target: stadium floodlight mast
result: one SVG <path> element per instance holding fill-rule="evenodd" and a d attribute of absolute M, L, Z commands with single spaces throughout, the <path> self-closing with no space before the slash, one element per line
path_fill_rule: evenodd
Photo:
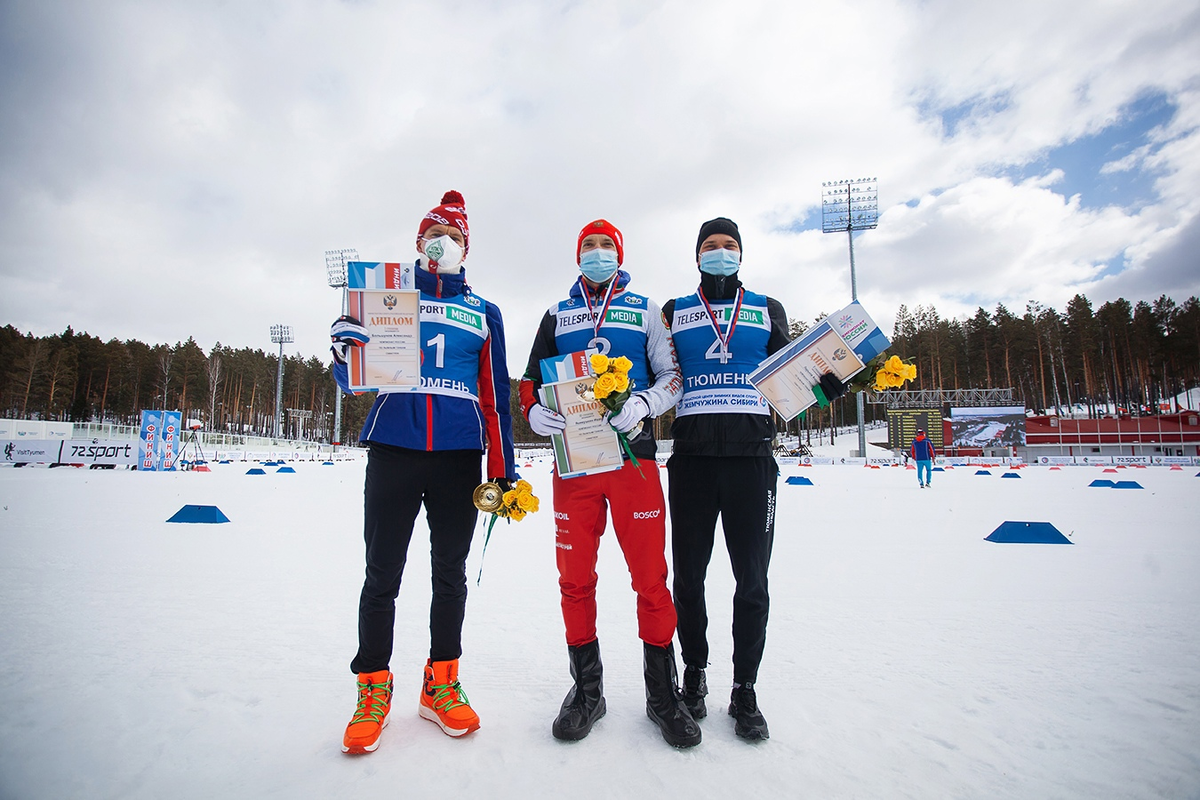
<path fill-rule="evenodd" d="M 852 301 L 857 301 L 857 285 L 853 244 L 853 231 L 877 228 L 878 210 L 878 178 L 860 178 L 824 182 L 822 186 L 822 229 L 824 233 L 839 233 L 844 231 L 848 233 Z M 859 391 L 856 395 L 857 422 L 860 457 L 866 457 L 866 447 L 864 417 L 864 396 Z"/>
<path fill-rule="evenodd" d="M 325 257 L 328 283 L 330 287 L 342 290 L 341 314 L 345 315 L 348 311 L 348 296 L 347 265 L 348 261 L 357 261 L 359 257 L 356 249 L 325 250 Z M 340 387 L 335 387 L 335 409 L 332 447 L 336 452 L 336 447 L 340 445 L 342 413 L 342 392 Z"/>
<path fill-rule="evenodd" d="M 281 404 L 282 394 L 283 364 L 283 344 L 294 342 L 291 327 L 286 325 L 272 325 L 270 329 L 271 341 L 279 344 L 279 354 L 275 411 L 275 429 L 274 434 L 275 438 L 282 438 L 282 408 Z"/>

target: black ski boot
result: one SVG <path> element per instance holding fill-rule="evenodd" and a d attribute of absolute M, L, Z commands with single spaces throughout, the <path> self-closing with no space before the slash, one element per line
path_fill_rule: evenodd
<path fill-rule="evenodd" d="M 733 688 L 728 713 L 735 718 L 735 732 L 737 736 L 749 740 L 762 740 L 770 738 L 767 724 L 757 705 L 757 701 L 753 683 L 747 682 Z"/>
<path fill-rule="evenodd" d="M 673 643 L 661 648 L 644 643 L 644 671 L 648 717 L 658 725 L 666 742 L 674 747 L 683 748 L 695 746 L 701 742 L 701 730 L 684 703 L 677 682 L 677 671 Z"/>
<path fill-rule="evenodd" d="M 587 736 L 595 722 L 606 714 L 606 704 L 603 695 L 602 666 L 597 639 L 587 644 L 568 648 L 571 675 L 575 682 L 563 701 L 560 711 L 552 726 L 552 734 L 556 739 L 570 741 L 579 740 Z"/>
<path fill-rule="evenodd" d="M 682 697 L 685 704 L 695 720 L 699 720 L 705 718 L 707 714 L 705 698 L 708 693 L 705 670 L 688 664 L 685 668 L 683 678 Z"/>

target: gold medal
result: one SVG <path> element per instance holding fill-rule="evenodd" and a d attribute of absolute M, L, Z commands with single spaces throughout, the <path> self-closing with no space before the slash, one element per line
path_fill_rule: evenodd
<path fill-rule="evenodd" d="M 473 503 L 477 509 L 486 513 L 495 513 L 503 506 L 503 490 L 496 482 L 487 482 L 477 486 L 473 493 Z"/>

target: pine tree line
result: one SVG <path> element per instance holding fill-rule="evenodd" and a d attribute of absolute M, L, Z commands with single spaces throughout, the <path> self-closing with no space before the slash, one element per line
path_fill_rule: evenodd
<path fill-rule="evenodd" d="M 1080 404 L 1093 416 L 1100 415 L 1111 405 L 1135 414 L 1155 412 L 1159 403 L 1200 384 L 1200 301 L 1194 295 L 1181 304 L 1164 295 L 1152 303 L 1120 299 L 1102 304 L 1097 310 L 1083 294 L 1075 295 L 1062 313 L 1032 300 L 1020 317 L 1001 304 L 990 314 L 980 307 L 971 319 L 941 319 L 934 307 L 917 306 L 912 312 L 902 305 L 897 314 L 890 351 L 918 364 L 918 377 L 912 388 L 1013 388 L 1016 401 L 1039 413 Z"/>
<path fill-rule="evenodd" d="M 1180 305 L 1164 295 L 1152 303 L 1119 299 L 1096 308 L 1080 293 L 1061 312 L 1033 301 L 1019 317 L 1001 304 L 990 314 L 980 307 L 971 319 L 942 319 L 933 306 L 898 309 L 890 351 L 918 364 L 918 376 L 912 388 L 1014 388 L 1017 401 L 1038 412 L 1079 403 L 1098 415 L 1109 403 L 1140 413 L 1200 382 L 1200 300 L 1193 296 Z M 100 338 L 68 328 L 61 334 L 35 338 L 8 325 L 0 330 L 0 417 L 138 425 L 142 409 L 179 409 L 186 419 L 201 419 L 207 431 L 269 437 L 273 433 L 278 355 L 261 350 L 215 345 L 207 356 L 192 338 L 173 346 Z M 282 403 L 287 437 L 329 442 L 332 437 L 335 386 L 327 359 L 284 356 Z M 342 440 L 354 442 L 374 395 L 344 396 Z M 537 441 L 516 409 L 516 379 L 513 383 L 514 434 L 519 441 Z M 803 322 L 792 321 L 793 336 L 808 327 Z"/>
<path fill-rule="evenodd" d="M 0 413 L 3 417 L 138 425 L 142 409 L 179 409 L 185 418 L 202 420 L 206 430 L 252 436 L 273 436 L 278 355 L 251 348 L 236 349 L 216 344 L 207 356 L 192 338 L 172 346 L 114 339 L 108 341 L 67 328 L 62 334 L 40 337 L 23 334 L 11 325 L 0 330 Z M 282 403 L 287 437 L 327 441 L 332 434 L 335 387 L 329 365 L 314 357 L 284 356 Z M 371 398 L 346 397 L 343 414 L 350 424 L 363 422 Z"/>

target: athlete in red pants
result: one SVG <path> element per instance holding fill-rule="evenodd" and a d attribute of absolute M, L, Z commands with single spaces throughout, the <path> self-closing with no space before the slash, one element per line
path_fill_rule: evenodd
<path fill-rule="evenodd" d="M 631 462 L 627 460 L 621 470 L 576 478 L 563 479 L 555 475 L 553 484 L 556 525 L 556 544 L 563 615 L 569 647 L 578 647 L 597 640 L 596 620 L 597 550 L 607 523 L 607 511 L 610 506 L 616 535 L 624 555 L 636 594 L 639 637 L 647 644 L 662 648 L 671 645 L 676 626 L 676 612 L 666 582 L 664 497 L 656 464 L 652 461 L 641 464 L 645 479 Z"/>
<path fill-rule="evenodd" d="M 630 447 L 641 467 L 627 460 L 620 470 L 566 478 L 555 475 L 553 485 L 561 600 L 573 683 L 553 724 L 552 735 L 563 740 L 583 739 L 605 711 L 596 620 L 597 551 L 609 512 L 637 594 L 638 634 L 643 641 L 647 715 L 657 723 L 665 740 L 676 747 L 690 747 L 700 742 L 701 730 L 680 698 L 673 642 L 677 616 L 666 584 L 665 537 L 665 502 L 655 459 L 657 446 L 652 433 L 652 418 L 673 407 L 683 388 L 674 349 L 660 310 L 649 298 L 627 291 L 630 275 L 620 268 L 625 261 L 621 231 L 603 219 L 585 225 L 577 242 L 578 275 L 566 299 L 551 306 L 542 319 L 520 387 L 522 409 L 535 433 L 547 436 L 562 432 L 565 418 L 538 402 L 542 358 L 589 350 L 629 359 L 632 393 L 618 413 L 608 415 L 613 429 L 630 435 Z M 647 423 L 634 435 L 641 421 Z"/>

